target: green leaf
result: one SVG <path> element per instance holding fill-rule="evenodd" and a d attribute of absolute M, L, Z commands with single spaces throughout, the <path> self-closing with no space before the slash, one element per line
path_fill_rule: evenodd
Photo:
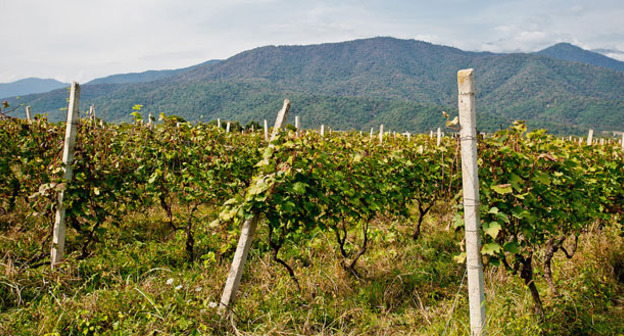
<path fill-rule="evenodd" d="M 495 255 L 498 253 L 500 253 L 501 249 L 500 245 L 495 243 L 484 244 L 481 250 L 481 253 L 487 255 Z"/>
<path fill-rule="evenodd" d="M 506 242 L 508 243 L 504 244 L 504 250 L 511 253 L 517 253 L 519 252 L 519 248 L 517 243 L 515 242 Z"/>
<path fill-rule="evenodd" d="M 293 191 L 298 194 L 302 195 L 305 193 L 307 184 L 300 182 L 298 182 L 293 185 Z"/>
<path fill-rule="evenodd" d="M 540 171 L 535 170 L 532 180 L 545 185 L 550 185 L 551 183 L 551 179 L 549 175 Z"/>

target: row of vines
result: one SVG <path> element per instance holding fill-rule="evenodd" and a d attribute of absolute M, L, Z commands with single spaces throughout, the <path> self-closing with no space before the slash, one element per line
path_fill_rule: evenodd
<path fill-rule="evenodd" d="M 31 122 L 5 117 L 0 124 L 0 230 L 15 230 L 26 238 L 6 243 L 17 268 L 33 268 L 49 265 L 49 252 L 57 193 L 64 189 L 70 231 L 67 260 L 88 258 L 94 245 L 107 245 L 107 229 L 122 223 L 129 214 L 162 208 L 170 231 L 184 231 L 186 253 L 189 264 L 211 255 L 227 260 L 233 253 L 240 223 L 257 213 L 262 214 L 269 233 L 267 244 L 275 261 L 282 264 L 298 287 L 297 275 L 280 256 L 280 249 L 286 244 L 305 240 L 321 230 L 335 237 L 337 249 L 344 259 L 344 267 L 357 277 L 358 259 L 367 251 L 370 221 L 387 216 L 413 222 L 412 238 L 418 240 L 423 219 L 435 204 L 447 203 L 459 209 L 455 229 L 461 230 L 461 166 L 457 137 L 445 137 L 439 147 L 428 135 L 388 137 L 380 144 L 378 139 L 356 133 L 336 132 L 323 136 L 315 132 L 281 132 L 269 148 L 261 132 L 231 133 L 207 124 L 178 123 L 164 116 L 164 122 L 152 128 L 140 123 L 101 126 L 92 120 L 81 119 L 76 143 L 73 182 L 63 181 L 61 159 L 64 127 L 39 118 Z M 558 295 L 551 269 L 554 253 L 561 252 L 572 259 L 579 237 L 593 225 L 607 225 L 623 219 L 624 191 L 624 155 L 617 145 L 588 146 L 559 140 L 542 130 L 529 132 L 523 123 L 518 122 L 486 139 L 478 138 L 481 217 L 484 264 L 494 267 L 504 267 L 524 280 L 534 299 L 537 314 L 544 315 L 534 280 L 535 267 L 540 264 L 553 295 Z M 418 210 L 416 215 L 409 214 L 412 207 Z M 203 209 L 213 209 L 209 217 Z"/>

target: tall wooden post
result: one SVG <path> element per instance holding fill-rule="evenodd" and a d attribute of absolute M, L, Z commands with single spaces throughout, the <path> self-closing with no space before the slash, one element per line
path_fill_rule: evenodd
<path fill-rule="evenodd" d="M 70 93 L 70 97 L 67 114 L 66 129 L 63 152 L 62 157 L 64 174 L 63 178 L 65 183 L 69 183 L 73 175 L 72 165 L 74 157 L 74 147 L 76 139 L 76 132 L 79 121 L 79 110 L 80 88 L 79 83 L 72 82 Z M 63 190 L 58 193 L 58 201 L 53 232 L 51 254 L 51 267 L 54 268 L 58 263 L 62 261 L 64 253 L 65 235 L 66 227 L 65 222 L 66 208 L 64 204 L 64 192 Z"/>
<path fill-rule="evenodd" d="M 321 127 L 320 131 L 321 137 L 324 137 L 324 124 L 322 124 Z"/>
<path fill-rule="evenodd" d="M 31 109 L 30 105 L 25 107 L 26 113 L 26 118 L 28 122 L 32 122 Z"/>
<path fill-rule="evenodd" d="M 471 335 L 475 336 L 484 334 L 485 328 L 485 317 L 483 268 L 480 251 L 481 245 L 479 231 L 480 226 L 479 211 L 479 189 L 477 155 L 476 126 L 474 72 L 472 68 L 458 71 L 459 107 L 459 116 L 461 128 L 460 132 L 463 192 L 465 223 L 465 234 L 469 299 Z"/>
<path fill-rule="evenodd" d="M 593 141 L 593 134 L 594 130 L 592 129 L 590 129 L 588 133 L 587 144 L 586 142 L 587 146 L 591 146 Z"/>
<path fill-rule="evenodd" d="M 225 312 L 225 309 L 229 309 L 235 298 L 241 279 L 244 267 L 257 225 L 260 215 L 256 213 L 251 218 L 244 221 L 241 233 L 228 277 L 226 281 L 220 303 L 219 312 L 221 313 Z M 282 108 L 278 113 L 276 121 L 271 138 L 271 142 L 275 138 L 279 129 L 283 127 L 288 115 L 291 105 L 290 101 L 286 99 Z M 264 182 L 261 178 L 257 183 Z"/>
<path fill-rule="evenodd" d="M 221 126 L 221 120 L 219 117 L 217 120 L 217 126 L 220 130 Z"/>
<path fill-rule="evenodd" d="M 379 136 L 379 140 L 380 144 L 383 144 L 383 124 L 381 124 L 380 127 Z"/>

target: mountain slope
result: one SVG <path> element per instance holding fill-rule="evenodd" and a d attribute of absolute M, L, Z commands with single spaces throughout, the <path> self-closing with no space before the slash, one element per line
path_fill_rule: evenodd
<path fill-rule="evenodd" d="M 612 69 L 617 71 L 624 72 L 624 62 L 613 59 L 599 53 L 586 50 L 568 43 L 560 43 L 535 53 L 537 54 L 546 56 L 561 60 L 571 61 L 599 66 L 606 68 Z"/>
<path fill-rule="evenodd" d="M 4 83 L 0 84 L 0 98 L 5 98 L 45 92 L 69 86 L 70 85 L 53 79 L 25 78 L 11 83 Z"/>
<path fill-rule="evenodd" d="M 247 51 L 215 64 L 197 67 L 163 81 L 116 85 L 84 85 L 83 90 L 83 106 L 94 103 L 99 111 L 105 112 L 107 121 L 131 120 L 129 114 L 134 104 L 144 104 L 144 111 L 179 115 L 188 120 L 223 118 L 242 121 L 272 119 L 286 97 L 294 103 L 292 113 L 299 115 L 305 127 L 318 127 L 321 123 L 337 129 L 369 129 L 382 123 L 394 130 L 423 131 L 444 125 L 440 110 L 455 111 L 457 104 L 456 72 L 463 68 L 474 68 L 476 75 L 478 120 L 480 129 L 492 130 L 518 119 L 525 119 L 532 128 L 545 127 L 553 131 L 582 133 L 590 126 L 598 130 L 619 129 L 624 122 L 624 74 L 597 66 L 569 62 L 534 54 L 500 54 L 465 52 L 458 49 L 418 41 L 389 38 L 374 38 L 347 42 L 304 46 L 268 46 Z M 40 111 L 49 111 L 52 120 L 64 118 L 57 109 L 63 107 L 65 91 L 29 97 Z"/>
<path fill-rule="evenodd" d="M 179 69 L 165 70 L 153 70 L 137 73 L 117 74 L 105 77 L 95 79 L 85 84 L 119 84 L 138 83 L 154 81 L 175 76 L 194 68 L 202 66 L 207 66 L 219 62 L 219 60 L 210 60 L 203 63 L 189 67 Z"/>

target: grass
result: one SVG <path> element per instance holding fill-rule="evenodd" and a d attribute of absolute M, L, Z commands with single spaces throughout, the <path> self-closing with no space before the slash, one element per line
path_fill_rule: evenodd
<path fill-rule="evenodd" d="M 16 267 L 13 262 L 22 253 L 42 248 L 36 243 L 44 234 L 33 229 L 30 236 L 12 226 L 5 226 L 0 235 L 0 334 L 7 335 L 469 335 L 469 317 L 464 265 L 455 263 L 452 257 L 460 252 L 462 235 L 446 228 L 455 213 L 446 207 L 438 207 L 427 217 L 420 240 L 411 240 L 412 223 L 385 218 L 374 221 L 371 226 L 369 251 L 357 262 L 358 277 L 344 269 L 343 262 L 331 232 L 314 232 L 309 239 L 285 246 L 279 255 L 292 266 L 302 287 L 299 293 L 283 267 L 272 261 L 266 242 L 267 231 L 261 226 L 254 242 L 231 317 L 227 320 L 218 315 L 216 308 L 230 266 L 232 248 L 221 250 L 221 240 L 236 242 L 236 232 L 212 234 L 208 225 L 214 209 L 202 209 L 202 224 L 196 226 L 197 250 L 203 257 L 192 263 L 187 262 L 184 246 L 185 238 L 183 231 L 174 232 L 168 227 L 163 214 L 156 210 L 130 216 L 122 227 L 109 226 L 103 243 L 94 245 L 92 254 L 86 259 L 76 260 L 78 252 L 70 253 L 59 269 Z M 489 267 L 485 271 L 487 322 L 488 335 L 624 335 L 624 238 L 617 236 L 621 227 L 607 226 L 601 230 L 597 227 L 582 236 L 577 254 L 571 261 L 558 254 L 554 262 L 554 279 L 562 296 L 552 297 L 540 273 L 536 278 L 547 316 L 541 324 L 533 314 L 531 297 L 520 278 L 500 269 Z M 356 251 L 362 238 L 351 232 L 351 248 Z M 76 239 L 70 237 L 68 251 L 76 250 Z"/>

